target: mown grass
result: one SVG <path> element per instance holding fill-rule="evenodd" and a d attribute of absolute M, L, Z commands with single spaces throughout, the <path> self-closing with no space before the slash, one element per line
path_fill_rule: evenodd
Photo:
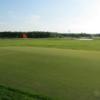
<path fill-rule="evenodd" d="M 96 40 L 92 41 L 88 41 L 68 40 L 63 40 L 55 39 L 57 40 L 51 39 L 47 40 L 47 39 L 40 40 L 36 39 L 37 40 L 0 40 L 0 84 L 9 87 L 16 89 L 33 94 L 36 94 L 44 96 L 49 97 L 53 100 L 99 100 L 100 98 L 100 56 L 99 45 L 97 49 L 97 45 L 100 42 Z M 48 47 L 48 42 L 53 44 L 51 45 L 56 45 L 58 46 L 54 46 Z M 68 43 L 70 43 L 65 45 L 66 41 Z M 22 44 L 25 42 L 26 46 Z M 78 47 L 80 43 L 80 50 Z M 60 41 L 62 45 L 60 47 Z M 39 47 L 39 43 L 42 44 Z M 89 46 L 83 46 L 83 44 Z M 68 47 L 67 45 L 72 45 Z M 45 44 L 43 46 L 42 43 L 43 43 Z M 32 42 L 32 45 L 28 45 L 31 44 Z"/>
<path fill-rule="evenodd" d="M 75 40 L 65 39 L 67 38 L 63 39 L 59 39 L 51 38 L 49 39 L 0 39 L 0 47 L 11 46 L 21 46 L 21 47 L 23 46 L 40 47 L 59 48 L 69 49 L 82 50 L 100 50 L 100 45 L 99 47 L 100 42 L 99 40 L 87 41 L 89 40 L 85 41 L 79 40 Z"/>

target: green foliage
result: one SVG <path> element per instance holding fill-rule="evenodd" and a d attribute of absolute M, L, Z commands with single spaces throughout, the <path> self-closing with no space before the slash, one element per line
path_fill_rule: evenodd
<path fill-rule="evenodd" d="M 60 38 L 65 37 L 70 38 L 68 37 L 73 38 L 78 38 L 82 37 L 89 38 L 96 37 L 100 37 L 100 34 L 93 34 L 79 33 L 64 33 L 50 32 L 38 31 L 35 31 L 31 32 L 0 32 L 0 38 L 26 38 L 26 37 L 29 38 L 48 38 L 53 37 L 54 39 L 54 37 L 58 38 L 56 37 Z M 23 36 L 24 33 L 24 37 Z"/>

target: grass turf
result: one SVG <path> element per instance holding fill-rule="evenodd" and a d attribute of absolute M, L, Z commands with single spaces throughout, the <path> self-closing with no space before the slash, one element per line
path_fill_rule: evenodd
<path fill-rule="evenodd" d="M 25 46 L 31 47 L 29 46 L 34 47 L 40 47 L 55 48 L 60 48 L 67 49 L 82 50 L 96 50 L 100 51 L 100 45 L 99 47 L 100 42 L 99 40 L 95 40 L 91 41 L 87 40 L 86 41 L 78 40 L 69 40 L 71 39 L 67 40 L 66 38 L 64 39 L 59 39 L 51 38 L 49 39 L 0 39 L 0 47 L 4 47 L 7 46 L 5 47 L 12 46 L 19 46 L 23 47 L 21 46 L 27 47 Z"/>
<path fill-rule="evenodd" d="M 41 96 L 39 95 L 32 94 L 25 92 L 15 89 L 9 88 L 11 87 L 6 87 L 2 85 L 0 85 L 0 100 L 52 100 L 50 98 Z"/>
<path fill-rule="evenodd" d="M 99 42 L 98 40 L 91 41 L 87 41 L 69 40 L 62 40 L 56 39 L 58 40 L 50 39 L 39 40 L 35 39 L 37 40 L 0 40 L 0 84 L 6 86 L 10 87 L 24 91 L 34 94 L 36 94 L 45 96 L 50 97 L 54 100 L 99 100 L 100 98 L 100 54 L 99 49 L 100 47 L 96 45 L 100 43 Z M 52 44 L 52 45 L 48 47 L 48 44 Z M 61 41 L 61 45 L 59 44 Z"/>

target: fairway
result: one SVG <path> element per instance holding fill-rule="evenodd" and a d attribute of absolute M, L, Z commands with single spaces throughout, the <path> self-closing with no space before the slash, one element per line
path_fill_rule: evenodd
<path fill-rule="evenodd" d="M 0 85 L 1 85 L 15 89 L 35 95 L 51 98 L 51 100 L 100 100 L 100 45 L 100 41 L 98 40 L 86 41 L 75 40 L 59 39 L 22 39 L 24 40 L 18 39 L 20 40 L 14 39 L 10 40 L 10 39 L 4 39 L 0 40 Z M 34 98 L 36 99 L 31 99 L 34 100 L 47 100 L 49 99 Z"/>

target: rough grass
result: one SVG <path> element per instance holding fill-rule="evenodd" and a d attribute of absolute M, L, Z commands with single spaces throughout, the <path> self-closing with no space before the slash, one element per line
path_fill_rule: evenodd
<path fill-rule="evenodd" d="M 6 87 L 2 85 L 0 85 L 0 100 L 52 100 L 50 98 L 41 96 L 39 95 L 35 95 L 25 92 L 15 89 L 9 88 L 11 87 Z"/>
<path fill-rule="evenodd" d="M 100 53 L 99 49 L 100 47 L 97 48 L 97 44 L 99 44 L 99 41 L 84 41 L 84 42 L 73 40 L 55 40 L 51 39 L 47 40 L 47 39 L 43 40 L 39 40 L 34 40 L 0 40 L 0 46 L 1 44 L 0 51 L 0 84 L 9 87 L 16 89 L 33 94 L 36 94 L 44 96 L 49 97 L 53 100 L 100 100 Z M 58 46 L 54 47 L 56 46 L 50 46 L 52 47 L 48 48 L 48 42 L 53 44 Z M 26 46 L 22 44 L 25 42 Z M 32 43 L 31 47 L 28 45 Z M 62 43 L 67 43 L 66 42 L 70 44 L 64 44 Z M 61 41 L 61 47 L 59 44 Z M 41 46 L 38 46 L 40 42 Z M 83 44 L 89 46 L 83 46 Z M 72 45 L 69 48 L 68 45 Z"/>

